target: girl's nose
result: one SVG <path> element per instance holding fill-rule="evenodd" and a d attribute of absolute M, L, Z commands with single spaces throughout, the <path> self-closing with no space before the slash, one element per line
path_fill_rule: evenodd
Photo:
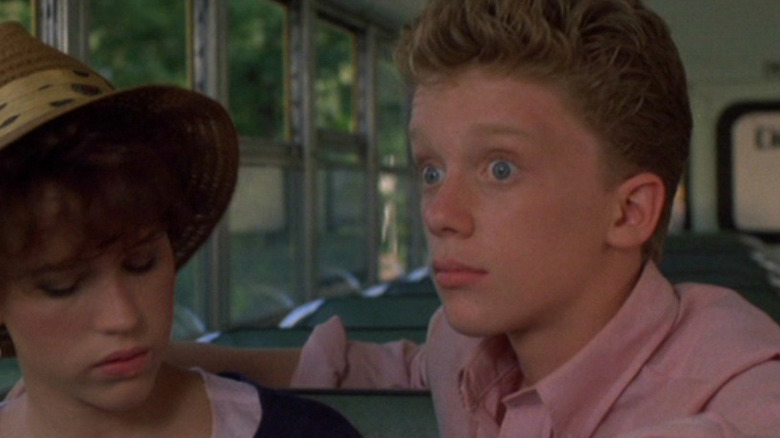
<path fill-rule="evenodd" d="M 138 305 L 137 305 L 133 288 L 127 286 L 123 280 L 121 275 L 118 274 L 108 279 L 104 282 L 104 287 L 100 290 L 101 298 L 97 300 L 98 306 L 96 310 L 96 316 L 95 323 L 98 329 L 104 332 L 111 333 L 119 333 L 131 331 L 137 327 L 141 320 L 141 316 Z"/>

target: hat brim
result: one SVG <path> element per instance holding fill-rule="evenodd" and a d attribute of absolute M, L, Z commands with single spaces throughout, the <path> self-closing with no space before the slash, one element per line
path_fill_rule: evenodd
<path fill-rule="evenodd" d="M 222 105 L 206 96 L 184 88 L 166 85 L 148 85 L 120 90 L 111 90 L 101 94 L 80 99 L 58 108 L 51 108 L 45 113 L 34 119 L 19 124 L 0 138 L 0 150 L 26 135 L 67 114 L 92 105 L 125 107 L 144 111 L 145 119 L 175 124 L 177 134 L 182 136 L 180 144 L 189 158 L 187 168 L 176 168 L 172 171 L 186 181 L 185 195 L 192 211 L 184 224 L 180 224 L 181 236 L 171 242 L 178 269 L 185 264 L 210 235 L 229 205 L 236 182 L 239 156 L 237 131 L 229 115 Z"/>

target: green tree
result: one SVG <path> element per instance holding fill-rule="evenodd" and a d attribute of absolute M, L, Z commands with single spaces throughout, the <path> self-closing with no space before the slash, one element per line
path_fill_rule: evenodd
<path fill-rule="evenodd" d="M 285 139 L 288 125 L 285 100 L 286 93 L 285 64 L 287 58 L 285 53 L 286 15 L 284 7 L 275 2 L 259 0 L 231 0 L 229 20 L 229 57 L 230 103 L 231 113 L 240 132 L 244 135 L 274 138 L 278 140 Z"/>
<path fill-rule="evenodd" d="M 186 1 L 135 0 L 131 1 L 99 0 L 90 0 L 91 25 L 89 39 L 92 66 L 119 87 L 133 86 L 149 83 L 170 83 L 187 87 L 186 56 Z"/>

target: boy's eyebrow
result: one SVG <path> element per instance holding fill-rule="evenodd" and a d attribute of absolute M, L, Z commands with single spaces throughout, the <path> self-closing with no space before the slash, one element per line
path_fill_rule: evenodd
<path fill-rule="evenodd" d="M 494 134 L 508 134 L 526 137 L 533 137 L 532 133 L 525 129 L 507 123 L 497 122 L 477 122 L 468 127 L 467 133 L 472 132 Z M 410 127 L 408 131 L 408 136 L 410 140 L 420 139 L 421 135 L 418 128 Z"/>
<path fill-rule="evenodd" d="M 528 130 L 515 126 L 499 122 L 486 122 L 482 123 L 476 123 L 468 130 L 480 134 L 489 134 L 512 135 L 524 137 L 528 138 L 532 138 L 533 136 Z"/>
<path fill-rule="evenodd" d="M 466 132 L 466 135 L 475 134 L 482 135 L 486 134 L 493 135 L 510 135 L 532 139 L 534 136 L 531 132 L 523 128 L 500 122 L 479 122 L 469 126 Z M 412 144 L 416 141 L 420 140 L 425 137 L 420 133 L 418 129 L 410 128 L 408 134 L 409 139 Z"/>

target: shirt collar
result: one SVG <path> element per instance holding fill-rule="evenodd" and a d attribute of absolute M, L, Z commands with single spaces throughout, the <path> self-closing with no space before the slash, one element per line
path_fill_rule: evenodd
<path fill-rule="evenodd" d="M 478 344 L 475 353 L 459 374 L 460 392 L 465 406 L 472 412 L 481 406 L 493 414 L 497 412 L 503 396 L 518 387 L 520 375 L 518 363 L 508 339 L 505 335 L 486 338 Z"/>
<path fill-rule="evenodd" d="M 568 362 L 538 383 L 535 388 L 550 413 L 556 433 L 564 434 L 568 431 L 575 431 L 577 436 L 590 436 L 619 396 L 671 330 L 678 311 L 679 302 L 673 288 L 651 261 L 646 264 L 636 285 L 619 311 L 599 333 Z M 517 391 L 521 378 L 518 363 L 505 335 L 482 340 L 472 359 L 461 372 L 461 393 L 468 409 L 472 411 L 481 405 L 491 411 L 495 410 L 489 393 L 498 391 L 504 402 L 511 405 L 513 399 L 528 391 Z"/>

